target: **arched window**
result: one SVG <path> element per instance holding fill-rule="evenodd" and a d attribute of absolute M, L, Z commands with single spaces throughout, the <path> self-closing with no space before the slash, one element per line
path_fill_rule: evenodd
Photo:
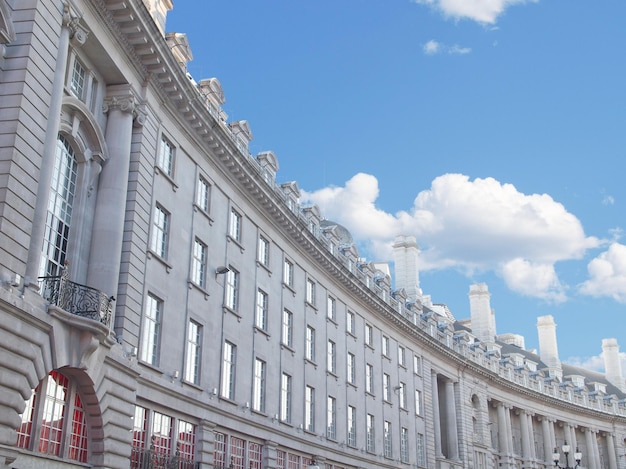
<path fill-rule="evenodd" d="M 17 447 L 62 458 L 83 462 L 87 462 L 88 443 L 85 413 L 81 399 L 72 380 L 58 371 L 52 371 L 39 385 L 34 391 L 30 398 L 22 415 L 22 424 L 17 430 Z"/>
<path fill-rule="evenodd" d="M 57 141 L 54 171 L 52 179 L 50 195 L 48 206 L 41 264 L 39 276 L 56 276 L 60 275 L 67 254 L 73 204 L 76 191 L 77 169 L 77 162 L 72 148 L 67 140 L 60 134 Z"/>

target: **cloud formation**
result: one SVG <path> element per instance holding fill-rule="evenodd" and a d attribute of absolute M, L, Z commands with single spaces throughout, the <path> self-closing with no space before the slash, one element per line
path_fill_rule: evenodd
<path fill-rule="evenodd" d="M 518 4 L 522 4 L 539 0 L 413 0 L 415 3 L 427 5 L 443 14 L 445 17 L 452 18 L 456 20 L 463 19 L 467 19 L 485 24 L 494 24 L 499 16 L 509 7 Z"/>
<path fill-rule="evenodd" d="M 603 373 L 605 372 L 605 367 L 603 353 L 599 353 L 601 354 L 589 357 L 571 357 L 567 358 L 564 362 L 571 365 L 586 369 Z M 623 375 L 626 375 L 626 352 L 620 352 L 619 357 Z"/>
<path fill-rule="evenodd" d="M 436 55 L 442 53 L 446 53 L 452 55 L 462 55 L 471 53 L 471 48 L 463 47 L 456 45 L 449 46 L 441 43 L 435 40 L 429 40 L 423 47 L 423 52 L 427 55 Z"/>
<path fill-rule="evenodd" d="M 597 297 L 610 297 L 621 303 L 626 303 L 626 246 L 617 242 L 613 242 L 609 247 L 609 249 L 590 261 L 587 267 L 589 275 L 589 279 L 580 286 L 581 293 Z"/>
<path fill-rule="evenodd" d="M 419 192 L 410 209 L 391 214 L 376 207 L 379 190 L 377 178 L 360 172 L 346 182 L 345 186 L 325 188 L 310 193 L 303 191 L 303 200 L 317 204 L 326 218 L 342 224 L 350 230 L 358 245 L 378 260 L 391 260 L 391 245 L 398 234 L 415 236 L 421 248 L 421 270 L 453 268 L 466 272 L 493 270 L 503 277 L 509 288 L 521 294 L 556 302 L 564 301 L 566 288 L 559 281 L 554 265 L 560 261 L 581 258 L 587 250 L 601 244 L 598 239 L 586 236 L 579 220 L 547 194 L 523 194 L 511 184 L 504 184 L 492 178 L 470 180 L 468 176 L 460 174 L 445 174 L 434 179 L 429 189 Z"/>

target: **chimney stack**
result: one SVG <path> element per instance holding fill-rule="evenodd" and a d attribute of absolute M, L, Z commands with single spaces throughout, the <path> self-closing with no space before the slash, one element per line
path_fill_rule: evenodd
<path fill-rule="evenodd" d="M 623 392 L 626 392 L 626 385 L 623 378 L 619 354 L 619 346 L 617 340 L 614 338 L 602 339 L 602 345 L 606 379 L 617 387 Z"/>
<path fill-rule="evenodd" d="M 552 316 L 549 315 L 539 317 L 537 323 L 539 343 L 540 357 L 543 362 L 550 368 L 561 369 L 561 363 L 558 356 L 558 351 L 556 335 L 556 325 Z"/>
<path fill-rule="evenodd" d="M 395 280 L 395 289 L 403 288 L 406 292 L 408 301 L 421 300 L 422 294 L 419 284 L 418 262 L 419 250 L 415 237 L 411 236 L 397 236 L 393 245 Z"/>
<path fill-rule="evenodd" d="M 471 323 L 472 333 L 482 342 L 494 342 L 496 333 L 495 315 L 490 305 L 490 294 L 485 283 L 471 285 L 469 293 L 471 318 Z"/>

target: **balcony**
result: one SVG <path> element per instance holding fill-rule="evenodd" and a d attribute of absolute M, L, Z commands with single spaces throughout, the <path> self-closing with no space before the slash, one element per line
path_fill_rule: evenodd
<path fill-rule="evenodd" d="M 110 327 L 114 298 L 94 288 L 79 284 L 71 281 L 67 279 L 66 275 L 57 276 L 39 277 L 41 283 L 40 290 L 44 299 L 48 301 L 50 305 L 55 306 L 73 315 L 97 321 L 108 328 Z"/>
<path fill-rule="evenodd" d="M 192 459 L 183 457 L 178 450 L 174 455 L 168 455 L 165 451 L 161 452 L 153 448 L 146 450 L 136 446 L 133 446 L 131 454 L 131 469 L 196 469 L 200 466 Z"/>

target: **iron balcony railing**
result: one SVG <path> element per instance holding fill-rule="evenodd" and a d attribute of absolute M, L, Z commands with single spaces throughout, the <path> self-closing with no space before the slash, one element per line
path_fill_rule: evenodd
<path fill-rule="evenodd" d="M 97 321 L 110 328 L 114 298 L 94 288 L 79 284 L 69 280 L 63 275 L 61 276 L 54 276 L 40 277 L 42 295 L 49 303 L 71 314 Z"/>
<path fill-rule="evenodd" d="M 134 446 L 131 453 L 131 469 L 196 469 L 200 466 L 192 459 L 186 458 L 180 455 L 178 451 L 173 455 L 169 455 L 154 449 L 154 448 L 147 450 Z"/>

